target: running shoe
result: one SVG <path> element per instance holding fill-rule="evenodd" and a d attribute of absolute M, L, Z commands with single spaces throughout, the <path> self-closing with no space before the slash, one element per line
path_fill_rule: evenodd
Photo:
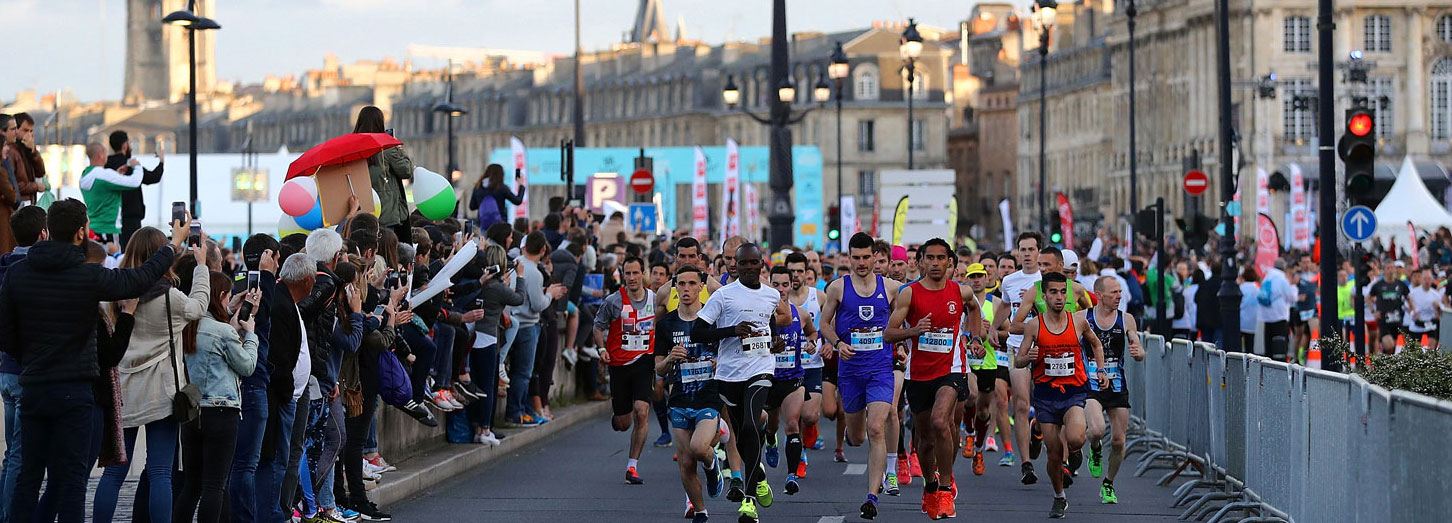
<path fill-rule="evenodd" d="M 634 485 L 639 485 L 643 484 L 643 479 L 638 475 L 635 467 L 628 467 L 625 473 L 625 479 L 626 483 Z"/>
<path fill-rule="evenodd" d="M 361 514 L 353 510 L 347 508 L 343 508 L 339 511 L 343 517 L 355 521 L 361 517 Z"/>
<path fill-rule="evenodd" d="M 810 448 L 814 450 L 820 450 L 824 449 L 825 443 L 824 439 L 819 436 L 815 440 L 811 445 Z"/>
<path fill-rule="evenodd" d="M 496 447 L 502 443 L 492 432 L 488 434 L 480 434 L 476 435 L 475 442 L 481 444 L 492 447 Z"/>
<path fill-rule="evenodd" d="M 932 519 L 956 518 L 956 508 L 955 504 L 957 496 L 956 484 L 953 484 L 950 491 L 940 491 L 938 510 L 938 515 Z"/>
<path fill-rule="evenodd" d="M 726 496 L 728 501 L 735 502 L 740 502 L 745 498 L 744 487 L 744 483 L 742 479 L 733 477 L 730 481 Z"/>
<path fill-rule="evenodd" d="M 450 412 L 457 409 L 455 408 L 452 402 L 449 401 L 443 396 L 442 391 L 435 391 L 428 396 L 429 403 L 439 410 L 445 412 Z"/>
<path fill-rule="evenodd" d="M 891 496 L 899 496 L 900 492 L 899 481 L 897 475 L 891 472 L 888 472 L 885 477 L 882 490 L 887 494 Z"/>
<path fill-rule="evenodd" d="M 937 519 L 939 509 L 940 495 L 935 485 L 931 490 L 925 490 L 922 495 L 920 506 L 921 512 L 928 515 L 933 519 Z"/>
<path fill-rule="evenodd" d="M 738 523 L 758 523 L 758 516 L 756 506 L 752 499 L 747 498 L 742 500 L 738 513 L 739 514 Z"/>
<path fill-rule="evenodd" d="M 438 426 L 438 421 L 428 409 L 423 401 L 411 400 L 407 404 L 398 408 L 406 413 L 420 423 L 432 428 Z"/>
<path fill-rule="evenodd" d="M 374 472 L 369 470 L 365 467 L 362 473 L 363 478 L 367 480 L 377 481 L 381 479 L 382 476 L 381 473 Z"/>
<path fill-rule="evenodd" d="M 923 476 L 917 453 L 913 451 L 909 456 L 910 473 L 911 477 L 919 478 L 923 478 Z M 911 480 L 906 483 L 911 483 Z"/>
<path fill-rule="evenodd" d="M 788 495 L 794 495 L 800 491 L 800 488 L 798 482 L 798 477 L 794 474 L 789 474 L 784 485 L 784 492 Z"/>
<path fill-rule="evenodd" d="M 392 521 L 392 515 L 382 511 L 371 501 L 366 501 L 359 503 L 355 503 L 351 508 L 359 513 L 361 521 Z"/>
<path fill-rule="evenodd" d="M 1093 447 L 1091 445 L 1089 452 L 1089 469 L 1092 476 L 1096 478 L 1100 477 L 1102 473 L 1102 451 L 1098 451 Z"/>
<path fill-rule="evenodd" d="M 449 389 L 440 389 L 439 392 L 448 401 L 453 405 L 456 410 L 464 408 L 468 404 L 473 402 L 462 400 L 454 395 Z"/>
<path fill-rule="evenodd" d="M 379 476 L 387 470 L 377 466 L 365 460 L 362 464 L 364 475 Z M 475 442 L 478 442 L 478 437 L 481 435 L 476 435 Z"/>
<path fill-rule="evenodd" d="M 757 484 L 755 491 L 756 492 L 755 501 L 758 504 L 763 508 L 769 508 L 773 503 L 773 493 L 767 481 L 763 480 Z"/>
<path fill-rule="evenodd" d="M 958 490 L 956 486 L 956 481 L 955 479 L 949 483 L 949 490 L 951 494 L 951 499 L 956 500 L 958 497 Z"/>
<path fill-rule="evenodd" d="M 484 396 L 475 392 L 469 388 L 464 386 L 463 382 L 456 382 L 448 389 L 455 397 L 468 402 L 472 402 L 483 398 Z"/>
<path fill-rule="evenodd" d="M 974 437 L 971 435 L 964 437 L 962 445 L 963 450 L 962 455 L 965 459 L 971 459 L 975 453 L 973 444 L 974 442 Z"/>
<path fill-rule="evenodd" d="M 366 461 L 382 469 L 381 472 L 388 472 L 397 471 L 396 467 L 390 464 L 380 455 L 376 455 Z"/>
<path fill-rule="evenodd" d="M 662 433 L 654 443 L 653 445 L 656 447 L 668 447 L 672 445 L 672 436 L 668 433 Z"/>
<path fill-rule="evenodd" d="M 530 416 L 536 420 L 541 425 L 549 422 L 551 418 L 539 412 L 530 411 Z"/>
<path fill-rule="evenodd" d="M 901 455 L 898 459 L 896 464 L 895 475 L 901 481 L 906 484 L 910 484 L 911 478 L 911 465 L 907 455 Z"/>
<path fill-rule="evenodd" d="M 1067 468 L 1075 474 L 1076 474 L 1080 467 L 1081 467 L 1084 460 L 1082 449 L 1076 449 L 1068 453 L 1068 459 Z"/>
<path fill-rule="evenodd" d="M 1072 486 L 1073 482 L 1073 473 L 1066 467 L 1063 468 L 1062 477 L 1061 475 L 1063 487 L 1067 489 L 1068 487 Z"/>
<path fill-rule="evenodd" d="M 1117 504 L 1118 502 L 1116 490 L 1112 481 L 1106 480 L 1101 484 L 1101 504 Z"/>
<path fill-rule="evenodd" d="M 975 454 L 973 457 L 972 470 L 975 475 L 982 476 L 985 472 L 985 466 L 983 454 L 981 452 Z"/>
<path fill-rule="evenodd" d="M 341 523 L 355 523 L 357 520 L 356 512 L 353 518 L 346 517 L 340 510 L 336 508 L 324 509 L 318 514 L 329 520 Z"/>
<path fill-rule="evenodd" d="M 326 513 L 321 511 L 309 516 L 304 516 L 300 519 L 302 523 L 337 523 L 326 516 Z"/>
<path fill-rule="evenodd" d="M 989 436 L 986 441 L 986 450 L 991 452 L 995 452 L 999 451 L 997 443 L 993 436 Z"/>
<path fill-rule="evenodd" d="M 719 463 L 713 457 L 711 468 L 705 469 L 706 487 L 708 495 L 712 498 L 719 497 L 723 488 L 723 480 L 720 469 Z"/>
<path fill-rule="evenodd" d="M 709 521 L 707 512 L 697 512 L 692 519 L 692 523 L 705 523 Z"/>
<path fill-rule="evenodd" d="M 1030 461 L 1038 459 L 1042 450 L 1043 442 L 1043 436 L 1038 427 L 1037 422 L 1031 422 L 1031 439 L 1029 453 Z"/>
<path fill-rule="evenodd" d="M 1049 517 L 1055 519 L 1064 519 L 1068 506 L 1067 499 L 1063 498 L 1055 497 Z"/>
<path fill-rule="evenodd" d="M 1025 485 L 1031 485 L 1037 483 L 1038 479 L 1034 471 L 1033 464 L 1029 461 L 1025 461 L 1021 466 L 1022 475 L 1021 479 L 1021 483 Z"/>
<path fill-rule="evenodd" d="M 684 519 L 694 519 L 697 513 L 697 512 L 687 496 L 685 504 Z"/>
<path fill-rule="evenodd" d="M 1005 453 L 1003 457 L 998 461 L 999 466 L 1006 467 L 1010 467 L 1014 465 L 1015 459 L 1014 455 L 1011 451 Z"/>
<path fill-rule="evenodd" d="M 804 451 L 801 456 L 795 475 L 800 479 L 806 477 L 806 471 L 808 463 L 807 453 Z"/>
<path fill-rule="evenodd" d="M 764 462 L 770 467 L 775 468 L 779 465 L 780 458 L 778 445 L 773 444 L 768 444 L 765 448 Z M 767 505 L 763 505 L 764 508 Z"/>
<path fill-rule="evenodd" d="M 875 519 L 878 513 L 877 496 L 869 493 L 860 508 L 860 517 L 863 519 L 870 520 Z"/>
<path fill-rule="evenodd" d="M 839 448 L 835 450 L 834 461 L 838 463 L 847 463 L 848 459 L 846 458 L 842 449 Z"/>

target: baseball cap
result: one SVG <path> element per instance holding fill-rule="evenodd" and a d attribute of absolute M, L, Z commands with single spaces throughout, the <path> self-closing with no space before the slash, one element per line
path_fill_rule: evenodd
<path fill-rule="evenodd" d="M 891 254 L 890 259 L 894 261 L 900 260 L 903 261 L 908 261 L 907 250 L 902 246 L 893 246 L 891 250 Z"/>
<path fill-rule="evenodd" d="M 1063 264 L 1065 268 L 1076 267 L 1079 263 L 1079 258 L 1073 250 L 1065 250 L 1061 251 L 1063 259 Z"/>
<path fill-rule="evenodd" d="M 986 267 L 980 263 L 975 263 L 968 266 L 966 270 L 966 275 L 971 276 L 979 274 L 983 275 L 987 275 Z"/>
<path fill-rule="evenodd" d="M 1394 262 L 1394 266 L 1398 268 L 1403 268 L 1406 266 L 1404 262 L 1399 260 Z"/>

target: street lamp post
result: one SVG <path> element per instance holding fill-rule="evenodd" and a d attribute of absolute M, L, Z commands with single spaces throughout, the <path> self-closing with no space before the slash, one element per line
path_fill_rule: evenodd
<path fill-rule="evenodd" d="M 1137 184 L 1137 155 L 1136 132 L 1136 77 L 1135 54 L 1135 33 L 1137 10 L 1134 0 L 1129 0 L 1125 12 L 1127 20 L 1129 62 L 1128 66 L 1129 86 L 1129 157 L 1130 211 L 1131 215 L 1139 211 Z"/>
<path fill-rule="evenodd" d="M 191 0 L 186 10 L 172 12 L 163 18 L 162 23 L 182 26 L 188 34 L 189 60 L 189 186 L 190 209 L 192 217 L 199 217 L 198 178 L 198 155 L 197 138 L 198 134 L 196 84 L 196 32 L 202 30 L 211 30 L 220 29 L 220 25 L 210 18 L 200 17 L 195 14 L 195 0 Z"/>
<path fill-rule="evenodd" d="M 789 126 L 799 122 L 810 112 L 810 108 L 795 116 L 791 114 L 791 103 L 795 95 L 795 87 L 789 79 L 788 35 L 786 28 L 786 0 L 773 0 L 773 20 L 770 56 L 769 84 L 777 89 L 778 96 L 770 102 L 770 114 L 766 117 L 761 117 L 742 108 L 743 112 L 758 122 L 770 127 L 769 207 L 768 212 L 769 234 L 768 242 L 771 247 L 790 245 L 793 240 L 793 226 L 795 218 L 790 194 L 793 184 L 791 149 L 792 136 Z M 728 107 L 736 107 L 740 99 L 740 92 L 734 82 L 734 77 L 728 75 L 728 81 L 722 92 L 722 98 Z"/>
<path fill-rule="evenodd" d="M 460 177 L 455 155 L 455 137 L 454 122 L 457 117 L 467 114 L 468 110 L 452 102 L 453 76 L 453 69 L 451 61 L 446 79 L 447 83 L 444 101 L 435 105 L 432 110 L 437 113 L 446 115 L 447 123 L 447 163 L 451 181 L 456 182 Z"/>
<path fill-rule="evenodd" d="M 838 210 L 840 227 L 848 226 L 840 220 L 842 207 L 843 193 L 843 177 L 842 118 L 843 96 L 843 83 L 849 72 L 850 65 L 841 42 L 837 40 L 833 51 L 829 57 L 828 76 L 833 80 L 835 89 L 836 131 L 836 181 Z"/>
<path fill-rule="evenodd" d="M 900 53 L 905 61 L 905 69 L 907 76 L 907 89 L 906 93 L 908 113 L 908 152 L 908 170 L 914 169 L 915 126 L 915 122 L 913 118 L 913 112 L 915 73 L 916 62 L 922 51 L 923 41 L 913 18 L 909 18 L 908 24 L 901 37 L 900 46 Z"/>
<path fill-rule="evenodd" d="M 1220 114 L 1218 147 L 1222 172 L 1222 210 L 1221 217 L 1225 233 L 1220 240 L 1219 252 L 1222 258 L 1222 284 L 1216 295 L 1220 300 L 1221 326 L 1223 334 L 1222 349 L 1228 352 L 1241 352 L 1240 337 L 1235 335 L 1240 328 L 1239 308 L 1242 294 L 1234 279 L 1238 273 L 1235 242 L 1236 234 L 1234 221 L 1229 211 L 1229 205 L 1233 198 L 1235 184 L 1232 150 L 1230 146 L 1234 134 L 1232 118 L 1229 28 L 1229 0 L 1216 0 L 1218 100 Z M 1329 33 L 1320 44 L 1329 47 Z M 1329 78 L 1323 75 L 1323 82 Z"/>
<path fill-rule="evenodd" d="M 1039 48 L 1040 76 L 1039 88 L 1040 92 L 1039 179 L 1037 195 L 1040 214 L 1040 230 L 1045 231 L 1049 230 L 1049 222 L 1046 198 L 1047 191 L 1046 163 L 1046 58 L 1049 51 L 1050 34 L 1056 20 L 1057 1 L 1053 0 L 1037 0 L 1033 7 L 1033 17 L 1040 30 L 1040 44 Z"/>

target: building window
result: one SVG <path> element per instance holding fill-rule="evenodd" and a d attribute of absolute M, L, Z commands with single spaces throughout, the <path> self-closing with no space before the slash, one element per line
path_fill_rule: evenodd
<path fill-rule="evenodd" d="M 1295 105 L 1295 99 L 1298 95 L 1304 98 L 1313 95 L 1311 79 L 1290 79 L 1282 81 L 1283 91 L 1283 129 L 1284 139 L 1288 141 L 1307 139 L 1315 135 L 1314 128 L 1314 106 L 1308 102 L 1305 110 L 1296 110 Z"/>
<path fill-rule="evenodd" d="M 911 134 L 912 132 L 911 144 L 912 150 L 919 151 L 925 150 L 926 136 L 926 121 L 919 119 L 912 120 Z"/>
<path fill-rule="evenodd" d="M 1392 51 L 1391 19 L 1385 15 L 1371 15 L 1364 18 L 1364 50 L 1370 52 L 1379 52 L 1388 53 Z"/>
<path fill-rule="evenodd" d="M 1394 112 L 1392 103 L 1395 92 L 1392 78 L 1388 77 L 1369 78 L 1370 105 L 1375 111 L 1374 125 L 1376 137 L 1382 139 L 1387 139 L 1392 137 L 1394 133 Z"/>
<path fill-rule="evenodd" d="M 878 100 L 880 91 L 880 79 L 877 67 L 872 64 L 862 64 L 858 66 L 854 76 L 854 99 L 859 101 L 870 100 Z"/>
<path fill-rule="evenodd" d="M 1452 43 L 1452 15 L 1442 15 L 1437 20 L 1436 28 L 1437 34 L 1441 41 L 1448 43 Z"/>
<path fill-rule="evenodd" d="M 1303 16 L 1291 16 L 1284 19 L 1284 53 L 1311 53 L 1311 18 Z"/>
<path fill-rule="evenodd" d="M 877 176 L 876 172 L 868 170 L 863 170 L 858 172 L 859 197 L 859 203 L 857 206 L 857 215 L 860 217 L 867 217 L 866 222 L 870 223 L 872 211 L 877 190 Z"/>
<path fill-rule="evenodd" d="M 858 123 L 858 152 L 871 152 L 875 150 L 875 122 L 872 120 L 860 120 Z"/>
<path fill-rule="evenodd" d="M 1443 140 L 1452 139 L 1452 58 L 1442 58 L 1434 66 L 1432 70 L 1430 88 L 1432 116 L 1432 134 L 1434 139 Z"/>

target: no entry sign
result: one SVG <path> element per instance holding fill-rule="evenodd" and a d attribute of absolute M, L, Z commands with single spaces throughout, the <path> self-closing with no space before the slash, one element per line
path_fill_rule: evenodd
<path fill-rule="evenodd" d="M 654 184 L 654 178 L 652 172 L 647 170 L 642 169 L 634 172 L 629 179 L 629 185 L 636 193 L 643 194 L 648 194 L 653 190 Z"/>
<path fill-rule="evenodd" d="M 1183 179 L 1183 187 L 1187 194 L 1194 195 L 1200 195 L 1204 193 L 1208 190 L 1209 182 L 1208 176 L 1203 171 L 1195 170 L 1187 172 Z"/>

